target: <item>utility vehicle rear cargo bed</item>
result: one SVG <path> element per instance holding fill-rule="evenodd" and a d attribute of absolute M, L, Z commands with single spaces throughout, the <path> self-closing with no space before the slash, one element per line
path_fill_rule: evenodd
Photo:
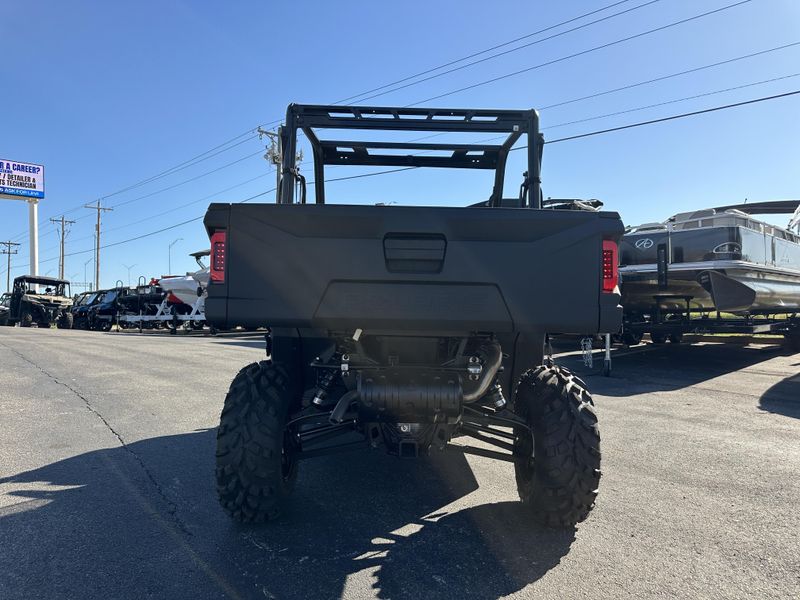
<path fill-rule="evenodd" d="M 515 208 L 450 208 L 335 205 L 245 205 L 211 204 L 204 220 L 210 236 L 224 231 L 224 274 L 210 284 L 206 310 L 207 319 L 219 327 L 261 326 L 370 331 L 381 330 L 454 332 L 475 331 L 507 332 L 538 331 L 585 333 L 616 330 L 622 317 L 618 293 L 603 293 L 601 280 L 603 240 L 618 241 L 623 232 L 617 213 Z"/>

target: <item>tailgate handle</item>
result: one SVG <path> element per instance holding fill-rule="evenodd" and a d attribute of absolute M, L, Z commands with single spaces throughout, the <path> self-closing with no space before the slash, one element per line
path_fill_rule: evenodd
<path fill-rule="evenodd" d="M 383 242 L 385 263 L 388 271 L 392 272 L 415 273 L 437 273 L 442 270 L 445 256 L 447 243 L 444 234 L 414 234 L 394 233 L 385 235 Z"/>

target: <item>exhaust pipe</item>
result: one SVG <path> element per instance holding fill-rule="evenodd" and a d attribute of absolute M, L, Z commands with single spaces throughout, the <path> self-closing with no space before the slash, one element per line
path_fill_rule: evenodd
<path fill-rule="evenodd" d="M 502 363 L 502 352 L 499 342 L 493 341 L 480 346 L 478 353 L 483 359 L 483 369 L 473 389 L 464 389 L 463 398 L 464 403 L 472 403 L 478 401 L 486 394 L 493 383 L 496 375 Z"/>
<path fill-rule="evenodd" d="M 399 418 L 408 407 L 413 407 L 413 412 L 418 415 L 435 413 L 458 414 L 462 403 L 470 404 L 482 399 L 493 387 L 496 375 L 502 364 L 502 352 L 499 342 L 493 341 L 482 344 L 477 353 L 482 362 L 480 373 L 475 381 L 461 382 L 457 379 L 420 381 L 413 384 L 407 382 L 388 379 L 379 374 L 362 373 L 356 389 L 344 393 L 337 402 L 329 417 L 330 423 L 339 424 L 343 422 L 351 404 L 357 400 L 363 403 L 362 408 L 372 415 L 387 410 Z M 500 393 L 498 402 L 505 403 Z"/>

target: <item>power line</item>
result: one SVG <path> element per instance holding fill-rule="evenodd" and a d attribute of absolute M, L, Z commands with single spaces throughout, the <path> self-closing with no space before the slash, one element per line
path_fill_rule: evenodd
<path fill-rule="evenodd" d="M 764 55 L 786 49 L 799 46 L 800 45 L 800 41 L 794 42 L 747 54 L 696 67 L 669 74 L 619 87 L 590 94 L 558 102 L 553 104 L 543 106 L 538 110 L 543 111 L 554 108 L 599 97 L 626 90 L 666 80 L 685 75 L 703 71 L 708 69 L 717 67 Z M 532 33 L 488 49 L 468 56 L 463 58 L 440 66 L 421 73 L 420 74 L 437 70 L 439 68 L 441 68 L 481 54 L 514 42 L 537 34 L 552 28 L 562 25 L 567 22 L 565 22 Z M 214 151 L 215 150 L 220 148 L 231 142 L 235 141 L 253 130 L 248 130 L 248 131 L 238 135 L 230 140 L 192 158 L 177 165 L 173 169 L 177 168 Z M 589 13 L 576 17 L 575 20 L 618 5 L 623 2 L 616 3 Z M 134 186 L 130 186 L 126 188 L 105 196 L 103 197 L 110 197 L 128 189 Z M 12 238 L 17 240 L 27 236 L 27 231 Z M 169 169 L 149 179 L 149 180 L 153 180 L 165 173 L 171 174 Z M 47 230 L 40 235 L 46 235 L 55 231 L 55 229 Z M 440 136 L 445 134 L 434 134 L 430 136 L 426 136 L 426 138 Z M 270 123 L 270 125 L 281 121 L 279 120 Z M 560 126 L 559 124 L 555 126 L 551 126 L 550 128 Z M 640 110 L 644 107 L 631 110 Z M 246 138 L 248 139 L 243 141 L 248 141 L 252 138 Z M 386 87 L 392 84 L 388 84 L 385 86 L 380 87 Z M 657 105 L 651 105 L 647 107 L 652 107 Z M 116 228 L 111 230 L 122 229 L 120 228 Z M 592 117 L 593 119 L 602 117 Z M 227 189 L 220 192 L 221 193 L 228 190 Z M 611 115 L 602 115 L 606 117 Z M 408 78 L 412 78 L 415 76 L 411 76 Z M 378 90 L 382 88 L 374 88 Z M 78 238 L 81 239 L 88 239 L 86 238 Z M 181 205 L 182 207 L 187 205 Z M 68 213 L 72 211 L 67 211 Z"/>
<path fill-rule="evenodd" d="M 256 136 L 249 137 L 244 140 L 238 141 L 241 137 L 251 134 L 254 130 L 250 129 L 219 145 L 173 167 L 102 197 L 106 199 L 170 175 L 235 147 Z M 480 55 L 570 23 L 625 3 L 631 0 L 624 0 L 578 16 L 526 35 L 444 64 L 397 81 L 345 99 L 337 102 L 342 102 L 400 83 Z M 651 0 L 644 3 L 553 35 L 543 39 L 534 41 L 524 45 L 495 54 L 437 75 L 365 98 L 361 98 L 362 101 L 398 90 L 448 73 L 457 70 L 504 55 L 595 24 L 655 3 L 661 0 Z M 514 73 L 496 78 L 418 102 L 409 106 L 413 106 L 468 89 L 543 66 L 564 60 L 652 33 L 693 20 L 752 1 L 753 0 L 741 0 L 740 2 L 670 24 L 592 49 Z M 176 187 L 177 185 L 116 205 L 118 206 L 137 201 Z M 68 214 L 81 206 L 64 211 Z M 235 142 L 237 143 L 223 150 L 218 150 Z M 281 121 L 277 120 L 270 123 L 270 125 Z"/>
<path fill-rule="evenodd" d="M 674 120 L 700 115 L 782 98 L 800 94 L 800 89 L 790 92 L 748 100 L 730 104 L 650 120 L 556 139 L 544 142 L 551 144 L 594 136 Z M 131 242 L 176 228 L 186 224 L 201 220 L 203 215 L 151 232 L 103 246 L 103 249 Z M 414 169 L 417 167 L 404 167 L 400 168 L 332 179 L 327 181 L 338 181 L 368 177 Z M 239 202 L 243 203 L 274 191 L 274 188 L 250 197 Z M 512 151 L 522 150 L 529 146 L 526 145 L 512 148 Z M 91 249 L 70 254 L 70 255 L 81 254 L 91 252 Z M 54 259 L 49 259 L 41 262 L 47 262 Z"/>
<path fill-rule="evenodd" d="M 764 97 L 749 100 L 675 115 L 606 129 L 551 140 L 544 142 L 551 144 L 594 136 L 659 123 L 728 109 L 772 100 L 800 94 L 800 90 L 796 90 L 790 92 Z M 513 149 L 516 150 L 524 148 L 522 147 Z"/>
<path fill-rule="evenodd" d="M 109 232 L 124 229 L 137 224 L 160 217 L 165 215 L 209 199 L 219 196 L 219 195 L 257 180 L 268 176 L 272 174 L 272 168 L 269 172 L 261 174 L 255 177 L 251 178 L 205 196 L 177 206 L 163 212 L 152 215 L 140 220 L 127 223 L 118 227 L 110 228 L 105 231 Z M 78 239 L 88 239 L 86 237 Z"/>
<path fill-rule="evenodd" d="M 156 180 L 173 174 L 177 172 L 198 164 L 241 145 L 257 137 L 253 128 L 233 138 L 232 139 L 188 160 L 162 172 L 133 184 L 109 194 L 102 196 L 101 199 L 107 199 L 139 187 Z M 212 152 L 237 140 L 246 134 L 252 134 L 250 136 L 216 152 Z"/>
<path fill-rule="evenodd" d="M 338 101 L 333 104 L 338 104 L 353 101 L 361 102 L 443 76 L 462 69 L 532 46 L 622 15 L 656 3 L 661 0 L 652 0 L 636 6 L 547 37 L 542 39 L 531 42 L 448 70 L 380 93 L 374 93 L 451 66 L 478 56 L 568 24 L 628 2 L 631 0 L 624 0 L 561 22 L 492 47 L 426 70 Z"/>
<path fill-rule="evenodd" d="M 688 117 L 764 102 L 800 94 L 800 89 L 789 92 L 744 101 L 670 116 L 586 133 L 547 141 L 545 143 L 551 144 L 604 134 Z M 203 215 L 150 232 L 102 246 L 102 249 L 113 247 L 155 235 L 202 219 Z M 338 181 L 369 177 L 414 169 L 417 167 L 404 167 L 376 172 L 332 179 L 327 181 Z M 240 201 L 238 203 L 245 203 L 251 200 L 275 191 L 275 187 Z M 92 252 L 92 249 L 67 254 L 70 256 Z M 512 148 L 512 151 L 526 149 L 527 145 Z M 48 259 L 40 262 L 48 262 L 56 259 Z"/>
<path fill-rule="evenodd" d="M 197 217 L 191 218 L 163 228 L 123 240 L 100 246 L 100 249 L 105 249 L 135 241 L 174 229 L 187 224 L 198 221 L 204 218 L 204 214 Z M 385 174 L 413 169 L 416 167 L 404 167 L 402 168 L 385 170 L 376 172 L 330 179 L 325 182 L 330 182 L 377 176 Z M 275 191 L 276 187 L 239 201 L 238 204 L 242 204 Z M 89 253 L 94 249 L 88 249 L 67 254 L 67 256 L 71 256 Z M 40 262 L 49 262 L 56 259 L 52 258 Z M 313 184 L 314 180 L 307 183 Z"/>
<path fill-rule="evenodd" d="M 540 113 L 546 110 L 626 90 L 658 82 L 724 65 L 731 64 L 736 62 L 790 48 L 800 46 L 800 40 L 767 49 L 696 67 L 615 88 L 578 97 L 543 106 L 537 109 Z M 447 135 L 447 133 L 436 133 L 407 141 L 411 142 L 418 141 Z M 506 136 L 495 136 L 485 141 L 492 141 Z M 640 110 L 658 105 L 650 105 L 631 110 Z M 719 93 L 738 88 L 729 88 L 715 93 Z M 592 117 L 591 120 L 602 117 Z M 558 125 L 547 128 L 557 127 Z"/>
<path fill-rule="evenodd" d="M 332 104 L 340 104 L 410 80 L 456 64 L 495 50 L 515 43 L 593 15 L 626 3 L 632 0 L 622 0 L 558 23 L 485 49 L 419 72 L 403 78 L 371 89 L 335 102 Z M 278 118 L 261 126 L 268 127 L 282 122 L 283 118 Z M 633 10 L 654 2 L 649 2 L 627 11 Z M 358 102 L 362 102 L 367 98 L 361 98 Z M 614 16 L 624 13 L 616 13 Z"/>
<path fill-rule="evenodd" d="M 144 218 L 136 221 L 126 223 L 120 226 L 106 229 L 106 233 L 123 229 L 160 217 L 197 203 L 214 197 L 236 188 L 267 176 L 271 174 L 272 170 L 270 171 L 215 192 L 197 199 L 191 201 L 170 209 Z M 80 241 L 93 238 L 95 236 L 84 236 L 74 241 Z"/>
<path fill-rule="evenodd" d="M 405 106 L 410 107 L 418 105 L 482 86 L 565 61 L 594 52 L 662 31 L 743 5 L 753 1 L 751 0 L 741 0 L 738 2 L 731 4 L 690 17 L 669 23 L 665 25 L 584 50 L 509 73 L 485 80 L 424 99 Z"/>
<path fill-rule="evenodd" d="M 433 68 L 336 102 L 344 102 L 438 70 L 517 42 L 626 3 L 631 0 L 622 0 L 520 37 Z M 248 130 L 196 156 L 157 174 L 103 196 L 100 198 L 106 199 L 167 176 L 196 164 L 239 145 L 250 139 L 236 141 L 254 132 L 254 128 Z M 571 58 L 639 37 L 747 3 L 753 0 L 741 0 L 740 2 L 670 24 L 592 49 L 497 78 L 440 95 L 409 105 L 413 106 L 508 77 Z M 361 98 L 362 101 L 382 95 L 461 69 L 522 49 L 621 15 L 655 3 L 661 0 L 651 0 L 644 3 L 553 35 L 491 56 L 431 77 L 365 98 Z M 82 207 L 78 206 L 67 210 L 66 215 Z M 223 150 L 218 150 L 235 142 L 237 143 Z M 281 120 L 277 120 L 268 124 L 273 125 Z"/>
<path fill-rule="evenodd" d="M 230 150 L 258 136 L 255 133 L 257 128 L 252 128 L 208 150 L 159 173 L 111 193 L 101 196 L 101 199 L 107 199 L 133 189 L 191 167 L 220 154 Z M 70 214 L 84 207 L 81 205 L 77 205 L 64 211 L 64 215 Z M 14 237 L 14 239 L 21 239 L 27 237 L 27 232 L 23 232 Z M 248 138 L 241 140 L 239 139 L 249 134 L 253 134 Z"/>
<path fill-rule="evenodd" d="M 800 45 L 800 41 L 795 42 L 748 54 L 701 66 L 639 82 L 600 92 L 563 101 L 553 104 L 540 107 L 539 110 L 542 111 L 582 101 L 649 84 L 662 81 L 684 75 L 702 71 L 707 69 L 732 63 L 796 46 Z"/>
<path fill-rule="evenodd" d="M 623 89 L 638 86 L 672 77 L 697 71 L 745 59 L 788 48 L 800 45 L 800 41 L 780 46 L 719 62 L 665 76 L 619 88 L 617 89 Z M 199 175 L 179 183 L 133 199 L 114 205 L 116 207 L 135 202 L 164 192 L 184 184 L 217 172 L 253 156 L 260 154 L 261 150 L 257 152 L 227 164 L 214 170 Z M 685 98 L 647 106 L 611 114 L 593 117 L 585 120 L 592 120 L 617 114 L 622 114 L 636 111 L 676 102 L 729 91 L 772 81 L 776 81 L 782 78 L 778 78 L 741 86 L 722 90 L 706 94 L 702 94 Z M 551 108 L 555 106 L 588 98 L 588 96 L 571 100 L 565 101 L 556 105 L 552 105 L 544 108 Z M 610 93 L 618 90 L 610 90 L 598 93 L 589 97 L 602 95 Z M 572 122 L 551 126 L 549 128 L 557 127 L 568 124 L 572 124 Z M 357 178 L 360 176 L 352 176 L 352 178 Z M 336 181 L 336 179 L 330 181 Z"/>
<path fill-rule="evenodd" d="M 616 116 L 667 105 L 729 92 L 792 78 L 800 76 L 800 72 L 741 85 L 713 91 L 680 98 L 614 112 L 561 123 L 542 128 L 542 130 L 548 130 L 575 124 Z"/>
<path fill-rule="evenodd" d="M 592 132 L 578 136 L 572 136 L 568 138 L 564 138 L 551 141 L 547 143 L 554 143 L 567 140 L 568 139 L 576 139 L 579 137 L 586 137 L 592 135 L 614 131 L 625 128 L 643 126 L 641 125 L 660 122 L 663 120 L 669 120 L 675 118 L 680 118 L 683 116 L 689 116 L 703 112 L 711 112 L 715 110 L 722 110 L 722 109 L 749 103 L 782 97 L 784 95 L 779 95 L 777 96 L 769 97 L 762 99 L 758 99 L 751 101 L 709 109 L 705 111 L 700 111 L 693 113 L 688 113 L 685 115 L 677 115 L 663 119 L 659 119 L 637 124 L 633 124 L 619 128 L 613 128 L 608 130 L 604 130 L 600 132 Z M 797 45 L 799 43 L 794 43 L 768 50 L 725 61 L 688 70 L 683 72 L 649 80 L 646 82 L 640 82 L 626 87 L 633 87 L 675 76 L 715 66 L 732 62 L 736 60 L 740 60 L 765 53 Z M 674 26 L 678 24 L 693 20 L 743 4 L 744 4 L 752 0 L 743 0 L 743 1 L 705 13 L 664 26 L 651 31 L 638 34 L 625 39 L 624 41 L 638 37 Z M 371 173 L 332 179 L 328 181 L 337 181 L 379 175 L 389 172 L 394 172 L 411 169 L 414 167 L 408 167 L 401 169 L 393 169 L 389 171 L 383 171 L 375 173 Z M 182 225 L 191 222 L 198 221 L 201 217 L 198 217 L 169 227 L 145 234 L 147 236 L 156 234 Z M 141 236 L 136 237 L 116 243 L 112 245 L 117 245 L 123 243 L 127 243 L 141 238 Z M 254 198 L 262 196 L 274 190 L 268 190 L 267 192 L 263 192 L 243 201 L 246 202 Z M 624 40 L 619 40 L 603 46 L 604 47 L 618 43 L 620 43 Z M 619 90 L 607 90 L 609 91 L 597 93 L 597 95 L 600 95 Z M 587 99 L 587 97 L 572 100 L 577 101 L 583 99 Z M 589 51 L 583 51 L 582 53 L 578 53 L 577 55 L 584 54 Z M 566 60 L 564 58 L 557 60 Z M 110 247 L 110 245 L 105 246 L 106 247 Z"/>
<path fill-rule="evenodd" d="M 539 112 L 569 104 L 578 102 L 649 84 L 658 82 L 724 65 L 794 47 L 800 46 L 800 41 L 794 42 L 727 59 L 658 77 L 599 92 L 562 101 L 538 108 Z M 410 142 L 420 141 L 443 136 L 448 133 L 436 133 L 408 140 Z M 504 136 L 495 136 L 483 141 L 491 141 L 506 137 Z M 653 107 L 658 105 L 651 105 L 630 110 L 633 111 Z M 729 88 L 712 93 L 719 93 L 738 88 Z M 611 115 L 603 115 L 587 119 L 590 120 Z M 547 129 L 558 126 L 548 126 Z M 671 103 L 676 101 L 668 101 Z"/>
<path fill-rule="evenodd" d="M 142 200 L 186 184 L 220 171 L 251 158 L 262 154 L 262 149 L 254 153 L 249 154 L 236 160 L 209 171 L 159 190 L 131 199 L 112 205 L 116 208 Z"/>
<path fill-rule="evenodd" d="M 260 150 L 252 154 L 247 155 L 210 171 L 205 172 L 167 187 L 163 188 L 147 194 L 112 205 L 109 209 L 113 209 L 145 199 L 173 189 L 202 178 L 225 169 L 262 153 Z M 79 217 L 75 220 L 81 220 L 87 216 Z"/>

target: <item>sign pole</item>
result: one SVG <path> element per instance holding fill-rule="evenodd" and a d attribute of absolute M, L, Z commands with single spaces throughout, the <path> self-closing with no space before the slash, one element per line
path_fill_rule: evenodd
<path fill-rule="evenodd" d="M 39 240 L 38 231 L 38 200 L 34 199 L 28 199 L 29 207 L 29 229 L 30 251 L 30 273 L 35 276 L 38 275 L 38 244 Z"/>
<path fill-rule="evenodd" d="M 38 275 L 38 202 L 45 197 L 44 176 L 44 166 L 35 164 L 0 159 L 0 199 L 21 200 L 27 202 L 29 207 L 30 274 L 34 276 Z"/>

